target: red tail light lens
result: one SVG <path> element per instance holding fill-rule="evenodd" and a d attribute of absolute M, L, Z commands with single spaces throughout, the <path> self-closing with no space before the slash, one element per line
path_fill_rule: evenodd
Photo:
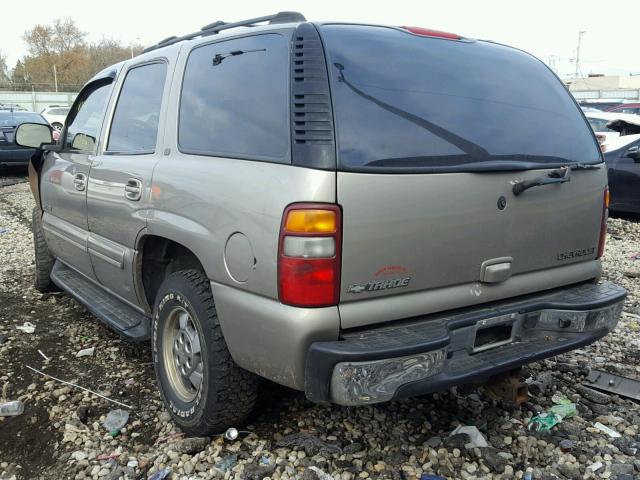
<path fill-rule="evenodd" d="M 325 204 L 292 204 L 284 210 L 279 242 L 278 265 L 279 299 L 282 303 L 299 307 L 320 307 L 336 305 L 339 301 L 341 244 L 341 232 L 342 226 L 340 209 L 337 205 Z"/>
<path fill-rule="evenodd" d="M 459 35 L 454 33 L 447 32 L 431 29 L 419 27 L 404 26 L 400 27 L 416 35 L 431 37 L 441 38 L 453 40 L 459 40 L 463 38 Z"/>
<path fill-rule="evenodd" d="M 604 255 L 606 239 L 607 227 L 608 211 L 610 196 L 609 190 L 608 186 L 604 189 L 603 201 L 603 205 L 601 221 L 601 225 L 599 241 L 598 249 L 597 258 L 600 258 Z"/>

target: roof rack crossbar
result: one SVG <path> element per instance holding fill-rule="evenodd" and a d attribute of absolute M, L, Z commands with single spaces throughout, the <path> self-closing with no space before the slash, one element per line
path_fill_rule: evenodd
<path fill-rule="evenodd" d="M 174 36 L 166 38 L 156 44 L 144 49 L 142 53 L 144 53 L 180 42 L 202 36 L 212 35 L 224 30 L 244 26 L 253 26 L 258 23 L 268 22 L 271 24 L 301 22 L 306 21 L 305 17 L 300 13 L 296 12 L 284 11 L 275 14 L 253 18 L 236 22 L 226 23 L 222 21 L 217 21 L 204 26 L 199 31 L 178 37 Z"/>

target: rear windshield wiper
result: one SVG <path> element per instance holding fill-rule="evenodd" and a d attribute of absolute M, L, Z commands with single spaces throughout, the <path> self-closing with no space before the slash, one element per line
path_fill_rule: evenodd
<path fill-rule="evenodd" d="M 546 177 L 537 177 L 533 179 L 520 181 L 513 184 L 512 190 L 514 195 L 519 195 L 528 189 L 533 187 L 566 182 L 570 181 L 570 174 L 571 170 L 570 166 L 566 166 L 559 169 L 549 172 Z"/>
<path fill-rule="evenodd" d="M 213 57 L 212 62 L 213 66 L 220 65 L 224 59 L 228 57 L 241 55 L 247 53 L 259 52 L 266 51 L 266 48 L 261 49 L 243 50 L 237 50 L 226 53 L 221 54 L 217 54 Z"/>

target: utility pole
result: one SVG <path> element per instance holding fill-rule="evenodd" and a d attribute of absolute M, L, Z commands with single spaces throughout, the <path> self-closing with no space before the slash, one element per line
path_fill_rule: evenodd
<path fill-rule="evenodd" d="M 55 89 L 56 94 L 58 91 L 57 71 L 56 65 L 54 63 L 53 66 L 54 77 Z"/>
<path fill-rule="evenodd" d="M 581 41 L 582 35 L 587 32 L 585 31 L 579 31 L 577 47 L 576 51 L 575 66 L 574 83 L 574 87 L 578 77 L 579 70 L 580 52 Z"/>

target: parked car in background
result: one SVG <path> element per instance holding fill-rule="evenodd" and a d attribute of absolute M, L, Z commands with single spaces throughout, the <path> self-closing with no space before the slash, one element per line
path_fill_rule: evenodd
<path fill-rule="evenodd" d="M 640 133 L 640 115 L 636 115 L 611 112 L 585 112 L 586 118 L 600 141 L 601 145 L 610 141 L 616 137 Z"/>
<path fill-rule="evenodd" d="M 581 106 L 582 111 L 586 113 L 591 112 L 595 112 L 595 113 L 603 111 L 593 107 L 585 106 Z"/>
<path fill-rule="evenodd" d="M 611 143 L 609 149 L 603 153 L 608 170 L 610 197 L 610 210 L 640 214 L 640 134 L 620 137 Z M 630 142 L 623 140 L 630 139 Z"/>
<path fill-rule="evenodd" d="M 33 112 L 27 112 L 11 110 L 0 110 L 0 167 L 11 166 L 26 166 L 35 151 L 33 148 L 27 148 L 19 146 L 15 143 L 15 131 L 20 124 L 25 123 L 35 123 L 47 125 L 49 124 L 40 114 Z"/>
<path fill-rule="evenodd" d="M 27 111 L 27 109 L 17 104 L 8 104 L 0 103 L 0 111 L 11 111 L 9 110 L 18 111 Z"/>
<path fill-rule="evenodd" d="M 624 113 L 629 114 L 633 114 L 640 115 L 640 103 L 626 103 L 617 106 L 608 108 L 606 111 L 609 112 Z"/>
<path fill-rule="evenodd" d="M 64 126 L 67 115 L 70 111 L 70 107 L 66 106 L 52 105 L 42 110 L 41 115 L 47 120 L 54 130 L 60 132 Z"/>

